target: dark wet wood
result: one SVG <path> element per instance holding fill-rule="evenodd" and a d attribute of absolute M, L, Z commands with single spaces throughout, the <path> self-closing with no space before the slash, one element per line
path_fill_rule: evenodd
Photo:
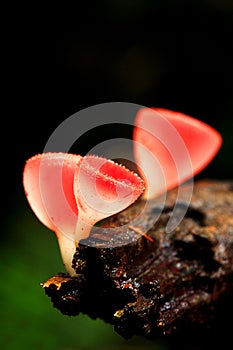
<path fill-rule="evenodd" d="M 166 226 L 172 212 L 177 193 L 173 190 L 169 193 L 162 214 L 158 215 L 160 206 L 159 202 L 146 209 L 139 225 L 133 220 L 146 204 L 141 200 L 121 213 L 107 220 L 103 225 L 106 229 L 102 234 L 93 232 L 90 238 L 82 242 L 74 257 L 73 263 L 78 276 L 73 278 L 63 274 L 56 275 L 42 285 L 56 308 L 66 315 L 77 315 L 81 312 L 87 314 L 94 319 L 98 317 L 114 325 L 115 330 L 125 338 L 129 338 L 134 335 L 153 337 L 168 335 L 190 334 L 194 339 L 197 332 L 218 332 L 220 328 L 225 330 L 229 328 L 228 314 L 230 317 L 233 309 L 233 182 L 202 181 L 195 184 L 191 203 L 183 220 L 172 232 L 166 233 Z M 109 227 L 118 227 L 117 235 L 108 235 Z M 177 207 L 181 211 L 186 204 L 182 200 Z M 160 218 L 156 221 L 156 215 Z"/>

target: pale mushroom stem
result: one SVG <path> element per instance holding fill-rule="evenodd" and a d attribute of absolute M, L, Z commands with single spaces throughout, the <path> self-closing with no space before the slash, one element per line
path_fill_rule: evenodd
<path fill-rule="evenodd" d="M 73 257 L 76 251 L 76 244 L 74 240 L 70 238 L 59 232 L 56 232 L 56 234 L 58 241 L 60 249 L 62 259 L 67 272 L 72 276 L 73 276 L 77 275 L 75 271 L 72 267 L 72 263 Z"/>
<path fill-rule="evenodd" d="M 71 276 L 75 276 L 77 275 L 75 271 L 72 267 L 73 256 L 74 256 L 80 240 L 88 237 L 90 233 L 92 226 L 92 225 L 86 223 L 84 219 L 83 220 L 82 215 L 79 215 L 76 228 L 75 237 L 73 238 L 67 236 L 62 233 L 58 232 L 56 232 L 56 234 L 58 241 L 60 249 L 62 259 L 65 267 L 67 271 Z"/>

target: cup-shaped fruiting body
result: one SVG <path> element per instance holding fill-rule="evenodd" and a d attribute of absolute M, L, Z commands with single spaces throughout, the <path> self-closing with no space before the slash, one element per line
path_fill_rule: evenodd
<path fill-rule="evenodd" d="M 219 133 L 210 126 L 196 119 L 181 113 L 176 112 L 159 108 L 144 108 L 138 111 L 135 122 L 134 135 L 134 154 L 136 162 L 139 166 L 139 172 L 146 182 L 146 190 L 144 193 L 147 199 L 151 199 L 191 178 L 202 170 L 211 161 L 218 151 L 222 143 L 222 139 Z"/>
<path fill-rule="evenodd" d="M 104 158 L 91 155 L 87 155 L 80 161 L 80 165 L 75 174 L 74 185 L 74 192 L 79 210 L 78 221 L 76 229 L 76 241 L 89 236 L 90 228 L 97 222 L 116 213 L 121 211 L 133 203 L 142 193 L 144 189 L 144 182 L 139 176 L 125 167 L 110 160 Z"/>
<path fill-rule="evenodd" d="M 82 157 L 78 155 L 59 153 L 46 153 L 39 154 L 29 159 L 26 163 L 23 174 L 23 183 L 27 199 L 32 209 L 37 217 L 43 224 L 56 233 L 60 248 L 62 257 L 67 271 L 72 273 L 73 269 L 71 268 L 73 256 L 76 249 L 74 238 L 75 229 L 78 215 L 78 210 L 73 190 L 74 174 Z"/>
<path fill-rule="evenodd" d="M 26 195 L 32 209 L 40 221 L 47 227 L 55 232 L 58 240 L 62 256 L 66 269 L 71 275 L 75 274 L 72 265 L 73 256 L 75 252 L 80 239 L 88 237 L 92 226 L 98 221 L 116 213 L 124 209 L 135 201 L 142 193 L 144 189 L 144 182 L 139 176 L 120 165 L 112 161 L 101 158 L 90 156 L 82 157 L 77 155 L 62 153 L 44 153 L 30 158 L 26 163 L 23 175 L 23 182 Z"/>

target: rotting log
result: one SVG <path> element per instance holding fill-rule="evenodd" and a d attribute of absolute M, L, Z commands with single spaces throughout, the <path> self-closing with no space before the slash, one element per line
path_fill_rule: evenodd
<path fill-rule="evenodd" d="M 130 224 L 142 209 L 144 202 L 140 200 L 126 210 L 106 220 L 101 226 L 105 228 L 102 234 L 93 232 L 87 240 L 81 242 L 74 256 L 73 265 L 78 275 L 74 277 L 61 273 L 49 279 L 42 286 L 56 308 L 66 315 L 88 314 L 93 319 L 100 318 L 114 325 L 115 331 L 126 338 L 138 335 L 149 337 L 157 337 L 167 335 L 175 335 L 186 332 L 206 332 L 220 328 L 232 328 L 226 318 L 233 310 L 233 183 L 229 181 L 224 182 L 203 180 L 195 183 L 191 202 L 184 218 L 172 232 L 166 234 L 165 229 L 176 200 L 176 191 L 170 191 L 167 196 L 166 203 L 159 218 L 147 233 L 148 224 L 159 211 L 155 204 L 145 214 L 143 227 Z M 118 235 L 113 237 L 108 235 L 108 227 L 119 227 Z M 112 243 L 116 238 L 120 242 L 116 248 Z M 121 239 L 125 243 L 128 239 L 128 244 L 121 245 Z M 180 208 L 185 204 L 181 201 Z"/>

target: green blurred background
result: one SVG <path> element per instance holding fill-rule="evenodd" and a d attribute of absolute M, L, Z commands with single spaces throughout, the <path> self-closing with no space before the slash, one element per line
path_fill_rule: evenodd
<path fill-rule="evenodd" d="M 110 326 L 99 320 L 94 321 L 84 316 L 69 318 L 55 311 L 39 284 L 63 269 L 55 236 L 37 221 L 26 202 L 21 183 L 23 166 L 26 159 L 37 153 L 42 152 L 46 142 L 53 131 L 63 120 L 81 109 L 100 103 L 118 101 L 168 108 L 189 114 L 210 124 L 221 132 L 224 142 L 221 150 L 215 159 L 197 178 L 207 177 L 222 179 L 233 178 L 232 141 L 233 119 L 233 100 L 232 73 L 233 1 L 229 0 L 154 1 L 150 0 L 103 0 L 85 4 L 78 3 L 76 8 L 60 5 L 53 6 L 15 5 L 8 9 L 4 28 L 6 45 L 5 49 L 7 66 L 3 66 L 6 73 L 5 91 L 9 92 L 2 130 L 1 147 L 3 160 L 2 164 L 2 195 L 4 202 L 1 211 L 1 237 L 0 338 L 3 349 L 117 349 L 173 349 L 178 345 L 169 341 L 148 341 L 136 337 L 128 341 L 121 339 Z M 207 349 L 201 342 L 179 343 L 179 349 Z"/>

